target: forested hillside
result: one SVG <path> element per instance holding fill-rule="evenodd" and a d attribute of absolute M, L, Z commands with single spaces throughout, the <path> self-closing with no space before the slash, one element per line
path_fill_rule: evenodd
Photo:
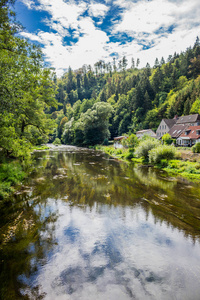
<path fill-rule="evenodd" d="M 57 93 L 56 98 L 59 103 L 59 107 L 58 111 L 52 111 L 52 116 L 56 121 L 58 126 L 55 130 L 51 140 L 58 138 L 64 143 L 68 144 L 85 145 L 101 143 L 107 138 L 111 138 L 126 133 L 135 132 L 140 129 L 145 129 L 150 128 L 155 130 L 162 118 L 173 118 L 176 114 L 177 116 L 200 112 L 200 44 L 198 36 L 193 47 L 186 50 L 185 52 L 168 57 L 167 62 L 164 61 L 163 56 L 160 60 L 156 58 L 154 66 L 151 68 L 148 63 L 144 69 L 138 69 L 139 61 L 135 64 L 133 58 L 131 68 L 127 69 L 127 60 L 125 56 L 120 62 L 105 63 L 104 61 L 97 62 L 93 67 L 84 65 L 80 70 L 72 71 L 71 68 L 59 79 L 55 79 L 57 86 Z"/>
<path fill-rule="evenodd" d="M 86 65 L 76 71 L 70 68 L 61 78 L 57 78 L 49 69 L 44 68 L 41 48 L 19 37 L 20 25 L 15 21 L 13 12 L 10 8 L 13 0 L 0 1 L 0 127 L 0 148 L 9 156 L 24 156 L 32 145 L 46 143 L 49 139 L 51 143 L 58 137 L 62 143 L 80 145 L 93 145 L 102 142 L 106 139 L 127 133 L 134 133 L 138 130 L 150 128 L 155 130 L 162 118 L 172 118 L 176 115 L 185 115 L 200 112 L 200 42 L 198 36 L 193 46 L 182 53 L 169 56 L 166 63 L 162 56 L 160 60 L 156 58 L 154 66 L 151 68 L 148 62 L 145 68 L 139 69 L 140 59 L 136 59 L 136 65 L 133 58 L 131 68 L 127 68 L 128 64 L 125 56 L 119 61 L 114 60 L 108 64 L 102 61 L 97 62 L 94 66 Z"/>

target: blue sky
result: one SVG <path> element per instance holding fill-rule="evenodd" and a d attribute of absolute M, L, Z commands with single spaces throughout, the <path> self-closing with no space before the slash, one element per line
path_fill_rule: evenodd
<path fill-rule="evenodd" d="M 74 70 L 83 66 L 83 64 L 90 64 L 93 66 L 96 61 L 103 60 L 107 62 L 112 62 L 114 56 L 119 59 L 126 55 L 130 66 L 131 59 L 140 59 L 140 67 L 144 67 L 148 61 L 152 67 L 157 56 L 160 60 L 162 56 L 166 59 L 171 53 L 185 51 L 189 46 L 193 46 L 197 36 L 200 36 L 200 9 L 199 0 L 99 0 L 95 1 L 87 0 L 17 0 L 15 7 L 17 18 L 25 28 L 20 34 L 34 42 L 38 42 L 42 46 L 45 57 L 46 64 L 54 68 L 59 76 L 63 74 L 70 65 Z"/>

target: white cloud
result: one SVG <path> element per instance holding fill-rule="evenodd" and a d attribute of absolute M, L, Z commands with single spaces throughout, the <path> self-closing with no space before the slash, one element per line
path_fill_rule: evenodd
<path fill-rule="evenodd" d="M 123 16 L 122 22 L 115 27 L 114 30 L 116 32 L 120 31 L 122 32 L 126 31 L 133 32 L 144 32 L 151 33 L 158 29 L 162 26 L 166 27 L 173 23 L 174 19 L 171 15 L 176 8 L 176 5 L 165 1 L 159 0 L 155 0 L 150 2 L 148 1 L 142 1 L 138 3 L 131 3 L 129 10 L 126 11 Z"/>
<path fill-rule="evenodd" d="M 33 9 L 35 6 L 35 4 L 33 0 L 24 0 L 20 1 L 22 2 L 26 5 L 28 9 Z"/>
<path fill-rule="evenodd" d="M 67 2 L 63 0 L 39 0 L 39 6 L 35 6 L 35 9 L 48 12 L 51 17 L 44 20 L 44 23 L 57 33 L 39 31 L 36 33 L 23 33 L 23 35 L 44 45 L 44 53 L 48 62 L 54 67 L 60 76 L 69 65 L 75 70 L 85 64 L 93 64 L 101 59 L 108 61 L 112 61 L 110 54 L 115 52 L 121 57 L 126 55 L 130 61 L 131 57 L 140 58 L 141 66 L 145 66 L 148 61 L 152 66 L 157 56 L 160 59 L 163 55 L 166 59 L 169 54 L 183 51 L 188 47 L 194 44 L 197 35 L 200 35 L 200 23 L 199 19 L 200 11 L 198 0 L 184 1 L 153 0 L 151 1 L 143 0 L 136 2 L 129 0 L 124 0 L 106 1 L 106 5 L 93 2 L 87 3 L 83 1 L 78 3 L 72 0 Z M 99 26 L 102 23 L 112 3 L 122 8 L 121 17 L 121 21 L 113 22 L 110 35 L 99 28 L 96 27 L 92 17 L 99 17 Z M 125 44 L 120 43 L 120 35 L 125 33 L 134 38 L 134 40 Z M 33 1 L 21 0 L 29 9 L 33 9 Z M 113 34 L 119 39 L 115 42 L 110 42 L 109 38 Z M 151 45 L 150 48 L 144 51 L 142 45 Z M 172 32 L 166 31 L 170 26 L 174 26 Z M 68 46 L 63 42 L 69 37 Z M 89 16 L 83 17 L 84 12 L 88 12 Z M 73 42 L 75 38 L 79 41 Z M 162 27 L 161 31 L 158 30 Z"/>
<path fill-rule="evenodd" d="M 186 50 L 186 48 L 194 44 L 196 36 L 200 34 L 200 24 L 199 19 L 200 7 L 197 0 L 189 1 L 175 1 L 159 0 L 147 1 L 143 0 L 134 4 L 130 1 L 117 0 L 114 2 L 125 9 L 123 13 L 121 22 L 117 24 L 113 27 L 113 33 L 117 34 L 125 32 L 135 38 L 135 42 L 145 44 L 153 44 L 152 48 L 145 50 L 140 49 L 133 52 L 133 56 L 135 55 L 140 58 L 141 66 L 145 66 L 147 61 L 153 65 L 156 57 L 161 58 L 163 55 L 166 59 L 169 54 L 173 54 L 175 51 L 179 53 Z M 171 26 L 175 26 L 172 32 L 168 32 L 167 29 Z M 131 48 L 133 43 L 128 43 Z M 127 49 L 131 49 L 128 46 L 127 44 Z M 158 30 L 162 27 L 161 31 Z"/>
<path fill-rule="evenodd" d="M 93 3 L 89 5 L 89 14 L 94 17 L 103 17 L 109 9 L 109 7 L 103 4 L 97 3 Z"/>

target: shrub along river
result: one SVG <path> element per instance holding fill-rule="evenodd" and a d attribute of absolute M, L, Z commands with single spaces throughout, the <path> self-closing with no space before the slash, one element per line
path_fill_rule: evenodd
<path fill-rule="evenodd" d="M 43 152 L 34 152 L 34 167 L 29 177 L 21 188 L 7 204 L 1 208 L 0 286 L 1 292 L 0 298 L 4 300 L 9 299 L 86 300 L 117 300 L 121 299 L 154 300 L 200 300 L 200 189 L 199 185 L 186 182 L 180 179 L 170 178 L 163 172 L 159 172 L 152 168 L 141 167 L 115 160 L 100 152 L 76 147 L 59 146 Z"/>

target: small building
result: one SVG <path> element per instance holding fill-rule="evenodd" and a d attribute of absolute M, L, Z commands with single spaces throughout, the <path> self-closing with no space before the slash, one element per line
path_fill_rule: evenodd
<path fill-rule="evenodd" d="M 162 121 L 160 123 L 156 132 L 156 135 L 157 139 L 161 139 L 163 135 L 169 132 L 172 127 L 176 124 L 177 120 L 176 116 L 174 119 L 162 119 Z"/>
<path fill-rule="evenodd" d="M 179 138 L 184 131 L 188 128 L 188 125 L 186 124 L 175 124 L 170 130 L 168 133 L 173 139 L 176 139 L 176 143 L 178 146 L 180 142 Z"/>
<path fill-rule="evenodd" d="M 118 136 L 120 137 L 116 137 L 115 136 L 114 141 L 120 141 L 127 138 L 127 136 Z"/>
<path fill-rule="evenodd" d="M 120 137 L 115 137 L 114 140 L 114 147 L 117 148 L 123 148 L 123 144 L 122 146 L 121 142 L 123 139 L 127 139 L 127 136 L 118 136 Z"/>
<path fill-rule="evenodd" d="M 144 135 L 148 135 L 154 138 L 156 138 L 156 135 L 154 131 L 150 129 L 145 129 L 147 130 L 141 130 L 136 132 L 136 135 L 138 138 L 142 138 Z"/>
<path fill-rule="evenodd" d="M 193 146 L 195 143 L 200 142 L 200 126 L 190 126 L 188 127 L 187 127 L 177 140 L 177 143 L 181 146 Z"/>

